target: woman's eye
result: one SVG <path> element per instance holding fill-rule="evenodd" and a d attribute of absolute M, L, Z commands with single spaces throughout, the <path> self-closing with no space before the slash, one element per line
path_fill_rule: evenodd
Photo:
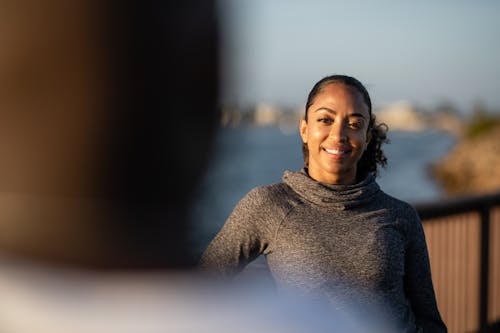
<path fill-rule="evenodd" d="M 330 118 L 318 118 L 317 121 L 325 124 L 329 124 L 333 123 L 333 120 Z"/>
<path fill-rule="evenodd" d="M 358 122 L 352 122 L 354 123 L 349 123 L 349 127 L 353 129 L 361 129 L 362 127 L 362 123 Z"/>

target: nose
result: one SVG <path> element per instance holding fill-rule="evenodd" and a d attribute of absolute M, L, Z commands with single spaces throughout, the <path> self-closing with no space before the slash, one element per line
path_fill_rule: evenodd
<path fill-rule="evenodd" d="M 331 139 L 336 142 L 346 142 L 348 137 L 347 136 L 347 130 L 346 126 L 344 122 L 335 122 L 331 127 L 329 135 Z"/>

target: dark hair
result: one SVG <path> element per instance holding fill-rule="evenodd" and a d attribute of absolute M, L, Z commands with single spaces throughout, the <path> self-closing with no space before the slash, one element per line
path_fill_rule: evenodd
<path fill-rule="evenodd" d="M 324 78 L 317 82 L 309 93 L 305 108 L 305 121 L 307 122 L 308 109 L 314 102 L 315 97 L 327 86 L 334 83 L 343 84 L 347 86 L 354 87 L 362 96 L 364 101 L 368 108 L 370 119 L 368 129 L 371 139 L 366 150 L 358 163 L 357 172 L 357 179 L 364 178 L 370 171 L 377 176 L 377 165 L 384 167 L 387 163 L 387 159 L 381 147 L 383 143 L 388 143 L 387 135 L 388 127 L 384 122 L 380 124 L 376 122 L 376 118 L 372 113 L 372 106 L 370 97 L 368 91 L 360 81 L 353 77 L 342 75 L 332 75 Z M 307 167 L 309 163 L 309 153 L 307 144 L 303 143 L 302 147 L 304 158 L 304 165 Z"/>

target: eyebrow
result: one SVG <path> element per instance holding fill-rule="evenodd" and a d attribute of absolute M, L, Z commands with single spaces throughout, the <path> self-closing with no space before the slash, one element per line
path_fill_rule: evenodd
<path fill-rule="evenodd" d="M 338 113 L 334 110 L 326 107 L 321 107 L 313 111 L 313 113 L 320 111 L 326 111 L 333 114 L 337 114 Z M 362 118 L 366 120 L 366 118 L 363 114 L 359 113 L 353 113 L 348 115 L 348 116 L 353 117 L 358 117 Z"/>

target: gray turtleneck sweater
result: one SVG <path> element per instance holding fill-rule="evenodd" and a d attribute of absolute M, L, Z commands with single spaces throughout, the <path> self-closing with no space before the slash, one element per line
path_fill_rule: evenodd
<path fill-rule="evenodd" d="M 447 332 L 437 309 L 424 234 L 418 215 L 411 206 L 382 192 L 372 175 L 356 185 L 331 185 L 320 183 L 310 178 L 304 169 L 299 172 L 285 172 L 282 183 L 255 188 L 240 201 L 221 230 L 207 248 L 201 259 L 201 267 L 227 275 L 232 275 L 261 254 L 265 254 L 269 267 L 278 287 L 295 288 L 309 293 L 325 295 L 332 303 L 341 303 L 346 300 L 369 308 L 373 306 L 383 310 L 402 332 Z"/>

